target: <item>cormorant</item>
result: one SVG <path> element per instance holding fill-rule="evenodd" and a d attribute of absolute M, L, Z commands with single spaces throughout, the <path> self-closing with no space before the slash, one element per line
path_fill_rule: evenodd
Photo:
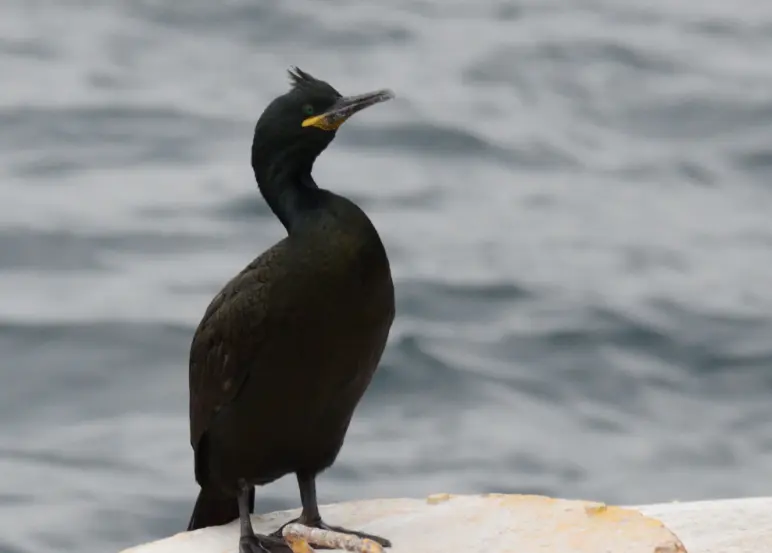
<path fill-rule="evenodd" d="M 326 525 L 319 514 L 315 484 L 317 475 L 332 465 L 341 448 L 354 411 L 378 367 L 395 314 L 394 290 L 388 257 L 378 233 L 366 214 L 354 202 L 317 186 L 311 174 L 315 159 L 331 142 L 341 124 L 362 109 L 394 97 L 388 89 L 345 98 L 329 84 L 295 67 L 289 70 L 291 89 L 271 102 L 256 123 L 250 159 L 258 187 L 267 204 L 286 229 L 288 235 L 259 256 L 223 287 L 210 303 L 192 339 L 189 362 L 190 436 L 194 452 L 195 478 L 201 488 L 187 530 L 191 530 L 241 519 L 240 553 L 288 551 L 279 530 L 268 536 L 254 534 L 249 515 L 253 511 L 254 489 L 290 473 L 296 474 L 302 505 L 299 523 L 369 538 L 389 547 L 387 539 Z"/>

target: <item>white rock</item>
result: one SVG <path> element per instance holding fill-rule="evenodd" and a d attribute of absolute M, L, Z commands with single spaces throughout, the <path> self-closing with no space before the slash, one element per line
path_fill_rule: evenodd
<path fill-rule="evenodd" d="M 531 496 L 493 494 L 469 496 L 438 494 L 426 499 L 387 499 L 352 502 L 321 506 L 322 515 L 327 522 L 388 537 L 394 545 L 386 553 L 495 553 L 509 551 L 520 553 L 661 553 L 772 553 L 772 498 L 761 498 L 662 504 L 623 508 L 596 503 Z M 227 525 L 180 533 L 171 537 L 128 549 L 121 553 L 238 553 L 238 522 Z M 257 532 L 268 533 L 298 514 L 298 509 L 253 516 L 253 524 Z"/>

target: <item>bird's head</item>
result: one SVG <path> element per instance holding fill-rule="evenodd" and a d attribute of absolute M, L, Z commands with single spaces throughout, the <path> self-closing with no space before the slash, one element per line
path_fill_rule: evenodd
<path fill-rule="evenodd" d="M 333 140 L 338 129 L 349 117 L 366 108 L 395 97 L 390 90 L 380 90 L 354 96 L 343 96 L 327 82 L 317 79 L 295 66 L 289 72 L 291 87 L 289 91 L 273 100 L 262 113 L 256 125 L 252 150 L 252 164 L 256 172 L 261 168 L 267 170 L 266 165 L 277 163 L 300 168 L 309 172 L 316 158 Z"/>

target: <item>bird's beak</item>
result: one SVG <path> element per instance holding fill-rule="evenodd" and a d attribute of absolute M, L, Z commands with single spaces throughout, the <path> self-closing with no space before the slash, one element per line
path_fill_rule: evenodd
<path fill-rule="evenodd" d="M 354 114 L 368 107 L 394 98 L 394 93 L 390 90 L 385 89 L 359 95 L 340 98 L 331 108 L 324 113 L 307 118 L 302 123 L 303 127 L 313 126 L 324 130 L 331 131 L 336 130 L 350 117 Z"/>

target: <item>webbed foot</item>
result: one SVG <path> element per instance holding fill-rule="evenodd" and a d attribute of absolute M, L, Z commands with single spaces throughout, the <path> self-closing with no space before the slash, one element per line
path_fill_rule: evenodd
<path fill-rule="evenodd" d="M 273 536 L 257 535 L 249 535 L 240 537 L 239 544 L 239 553 L 293 553 L 288 544 L 281 538 L 277 538 Z"/>
<path fill-rule="evenodd" d="M 355 536 L 362 539 L 369 539 L 379 544 L 383 547 L 391 547 L 391 543 L 388 539 L 358 531 L 351 530 L 341 527 L 328 525 L 320 518 L 311 523 L 304 520 L 302 516 L 286 523 L 270 535 L 272 537 L 283 538 L 282 532 L 284 527 L 292 523 L 302 524 L 311 527 Z M 325 547 L 313 545 L 315 549 L 328 549 Z"/>

